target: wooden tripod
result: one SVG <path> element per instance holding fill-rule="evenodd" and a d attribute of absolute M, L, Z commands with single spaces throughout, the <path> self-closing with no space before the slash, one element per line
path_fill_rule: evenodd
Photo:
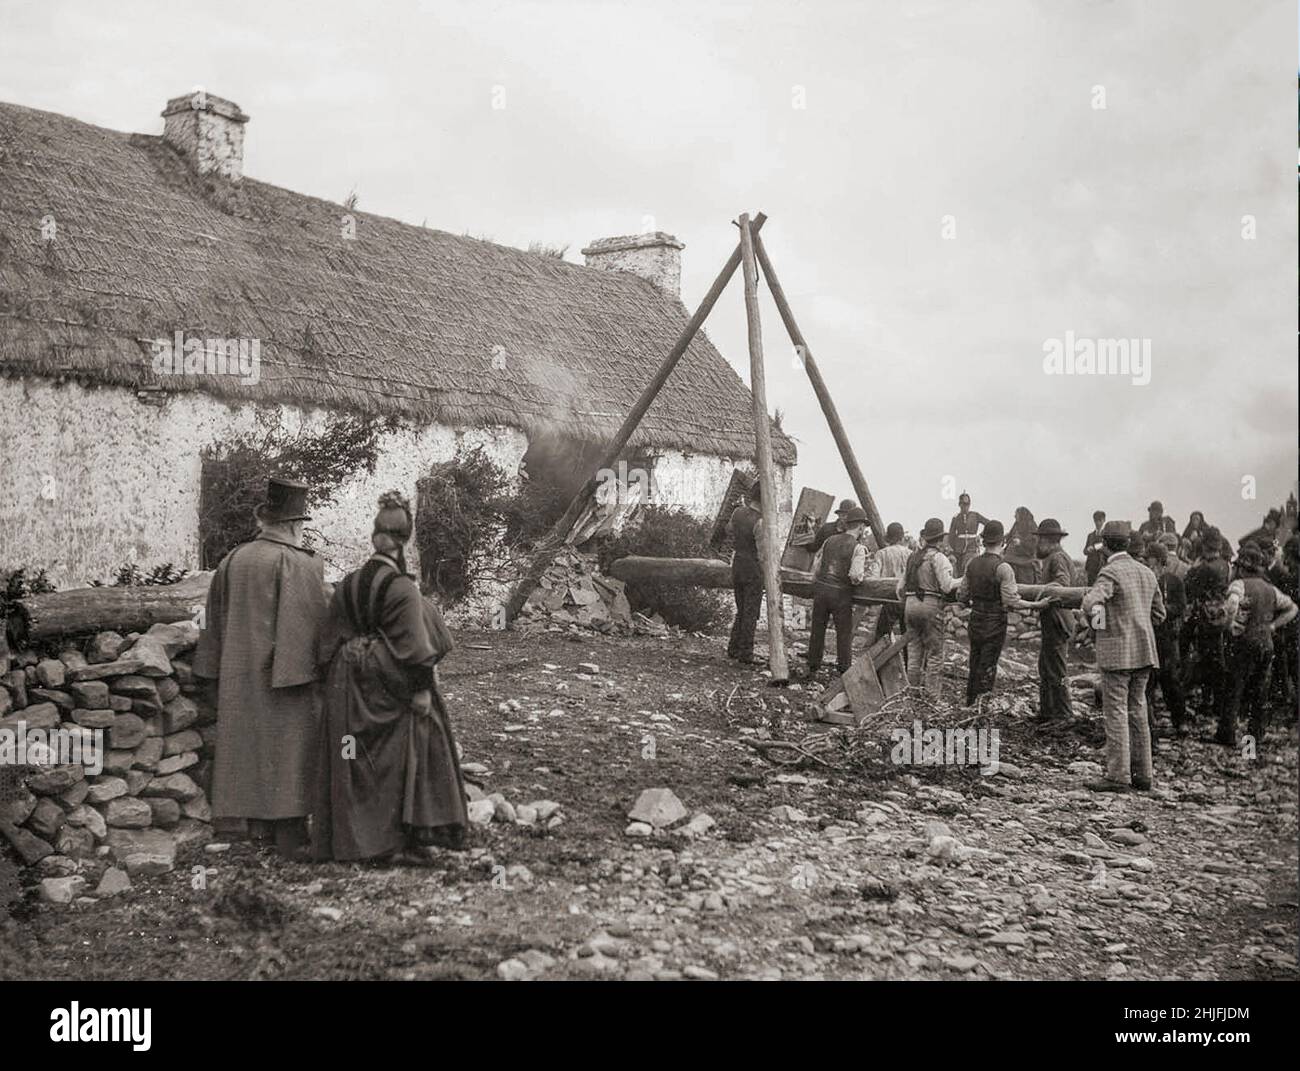
<path fill-rule="evenodd" d="M 740 242 L 602 455 L 599 464 L 537 549 L 506 605 L 506 618 L 515 618 L 558 547 L 566 541 L 596 487 L 600 470 L 613 468 L 642 420 L 739 266 L 743 270 L 755 436 L 755 460 L 761 488 L 763 528 L 766 536 L 762 560 L 768 621 L 769 665 L 774 683 L 787 683 L 789 674 L 783 631 L 780 549 L 777 533 L 775 489 L 760 320 L 757 299 L 760 266 L 789 336 L 801 359 L 850 479 L 879 544 L 884 545 L 884 525 L 825 382 L 794 317 L 759 235 L 767 216 L 760 212 L 751 220 L 747 213 L 739 217 Z"/>

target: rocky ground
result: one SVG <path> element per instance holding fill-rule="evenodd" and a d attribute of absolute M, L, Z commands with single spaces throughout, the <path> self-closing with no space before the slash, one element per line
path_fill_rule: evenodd
<path fill-rule="evenodd" d="M 0 930 L 0 978 L 789 978 L 1296 978 L 1297 750 L 1294 725 L 1274 730 L 1255 759 L 1196 738 L 1158 741 L 1155 791 L 1145 795 L 1096 795 L 1081 788 L 1096 772 L 1102 734 L 1096 713 L 1050 735 L 1027 723 L 1035 695 L 1033 681 L 1000 685 L 1002 696 L 975 725 L 1000 729 L 1000 773 L 984 777 L 977 768 L 894 765 L 885 728 L 936 713 L 901 703 L 870 730 L 817 732 L 806 718 L 814 690 L 768 688 L 754 670 L 727 662 L 717 639 L 600 636 L 591 633 L 465 633 L 443 669 L 443 683 L 469 767 L 496 803 L 476 805 L 475 849 L 442 855 L 429 869 L 291 864 L 245 843 L 188 846 L 173 873 L 141 878 L 119 895 L 62 906 L 41 903 L 31 887 Z M 773 760 L 800 756 L 769 744 L 802 741 L 807 758 L 795 766 Z"/>

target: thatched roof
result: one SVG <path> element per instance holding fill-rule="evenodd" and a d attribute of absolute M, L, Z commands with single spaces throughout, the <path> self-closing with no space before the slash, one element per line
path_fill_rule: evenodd
<path fill-rule="evenodd" d="M 511 425 L 527 431 L 554 430 L 587 439 L 611 436 L 688 318 L 681 303 L 635 275 L 579 267 L 561 260 L 355 211 L 356 239 L 341 239 L 342 206 L 247 179 L 238 184 L 196 176 L 184 158 L 158 137 L 109 131 L 59 115 L 0 103 L 0 373 L 56 375 L 98 384 L 197 388 L 237 401 L 297 403 L 439 421 L 452 426 Z M 754 452 L 750 393 L 732 368 L 702 334 L 697 337 L 642 424 L 634 444 L 739 456 Z M 149 340 L 186 336 L 261 339 L 260 383 L 245 386 L 234 376 L 155 377 Z M 783 464 L 795 460 L 793 443 L 776 433 L 773 450 Z M 56 221 L 57 240 L 43 241 L 40 222 L 48 215 Z"/>

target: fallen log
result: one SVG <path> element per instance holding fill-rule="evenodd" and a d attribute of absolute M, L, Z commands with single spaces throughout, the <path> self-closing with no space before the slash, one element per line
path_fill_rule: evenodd
<path fill-rule="evenodd" d="M 611 575 L 623 581 L 651 581 L 693 587 L 726 589 L 732 586 L 731 566 L 726 562 L 716 559 L 683 559 L 640 556 L 629 556 L 616 560 L 611 567 Z M 869 605 L 897 604 L 895 593 L 897 580 L 892 579 L 868 578 L 854 589 L 853 602 Z M 1060 605 L 1066 608 L 1077 608 L 1088 589 L 1084 587 L 1051 588 L 1041 585 L 1021 584 L 1019 590 L 1022 598 L 1035 601 L 1049 591 L 1060 597 Z M 812 598 L 812 573 L 781 567 L 782 590 L 787 594 L 808 598 Z"/>
<path fill-rule="evenodd" d="M 19 644 L 63 636 L 110 630 L 122 633 L 146 631 L 151 625 L 193 618 L 204 607 L 212 573 L 201 571 L 173 585 L 129 587 L 90 587 L 32 596 L 18 601 L 8 623 L 9 630 Z"/>

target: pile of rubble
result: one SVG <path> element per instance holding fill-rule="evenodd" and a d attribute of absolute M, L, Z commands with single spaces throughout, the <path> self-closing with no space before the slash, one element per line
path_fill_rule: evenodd
<path fill-rule="evenodd" d="M 0 766 L 22 766 L 25 784 L 12 784 L 0 800 L 0 836 L 21 862 L 45 874 L 40 891 L 47 901 L 67 903 L 83 895 L 111 895 L 129 888 L 131 877 L 170 872 L 179 845 L 210 840 L 212 816 L 206 793 L 215 738 L 215 711 L 198 700 L 188 657 L 199 636 L 195 623 L 156 624 L 143 634 L 98 633 L 80 648 L 71 645 L 49 658 L 29 649 L 6 655 L 0 674 Z"/>
<path fill-rule="evenodd" d="M 596 556 L 565 547 L 558 552 L 520 612 L 519 623 L 525 625 L 530 623 L 566 628 L 589 629 L 603 633 L 626 632 L 644 634 L 665 634 L 668 628 L 658 614 L 651 618 L 632 611 L 626 595 L 624 581 L 602 575 L 599 571 Z"/>

